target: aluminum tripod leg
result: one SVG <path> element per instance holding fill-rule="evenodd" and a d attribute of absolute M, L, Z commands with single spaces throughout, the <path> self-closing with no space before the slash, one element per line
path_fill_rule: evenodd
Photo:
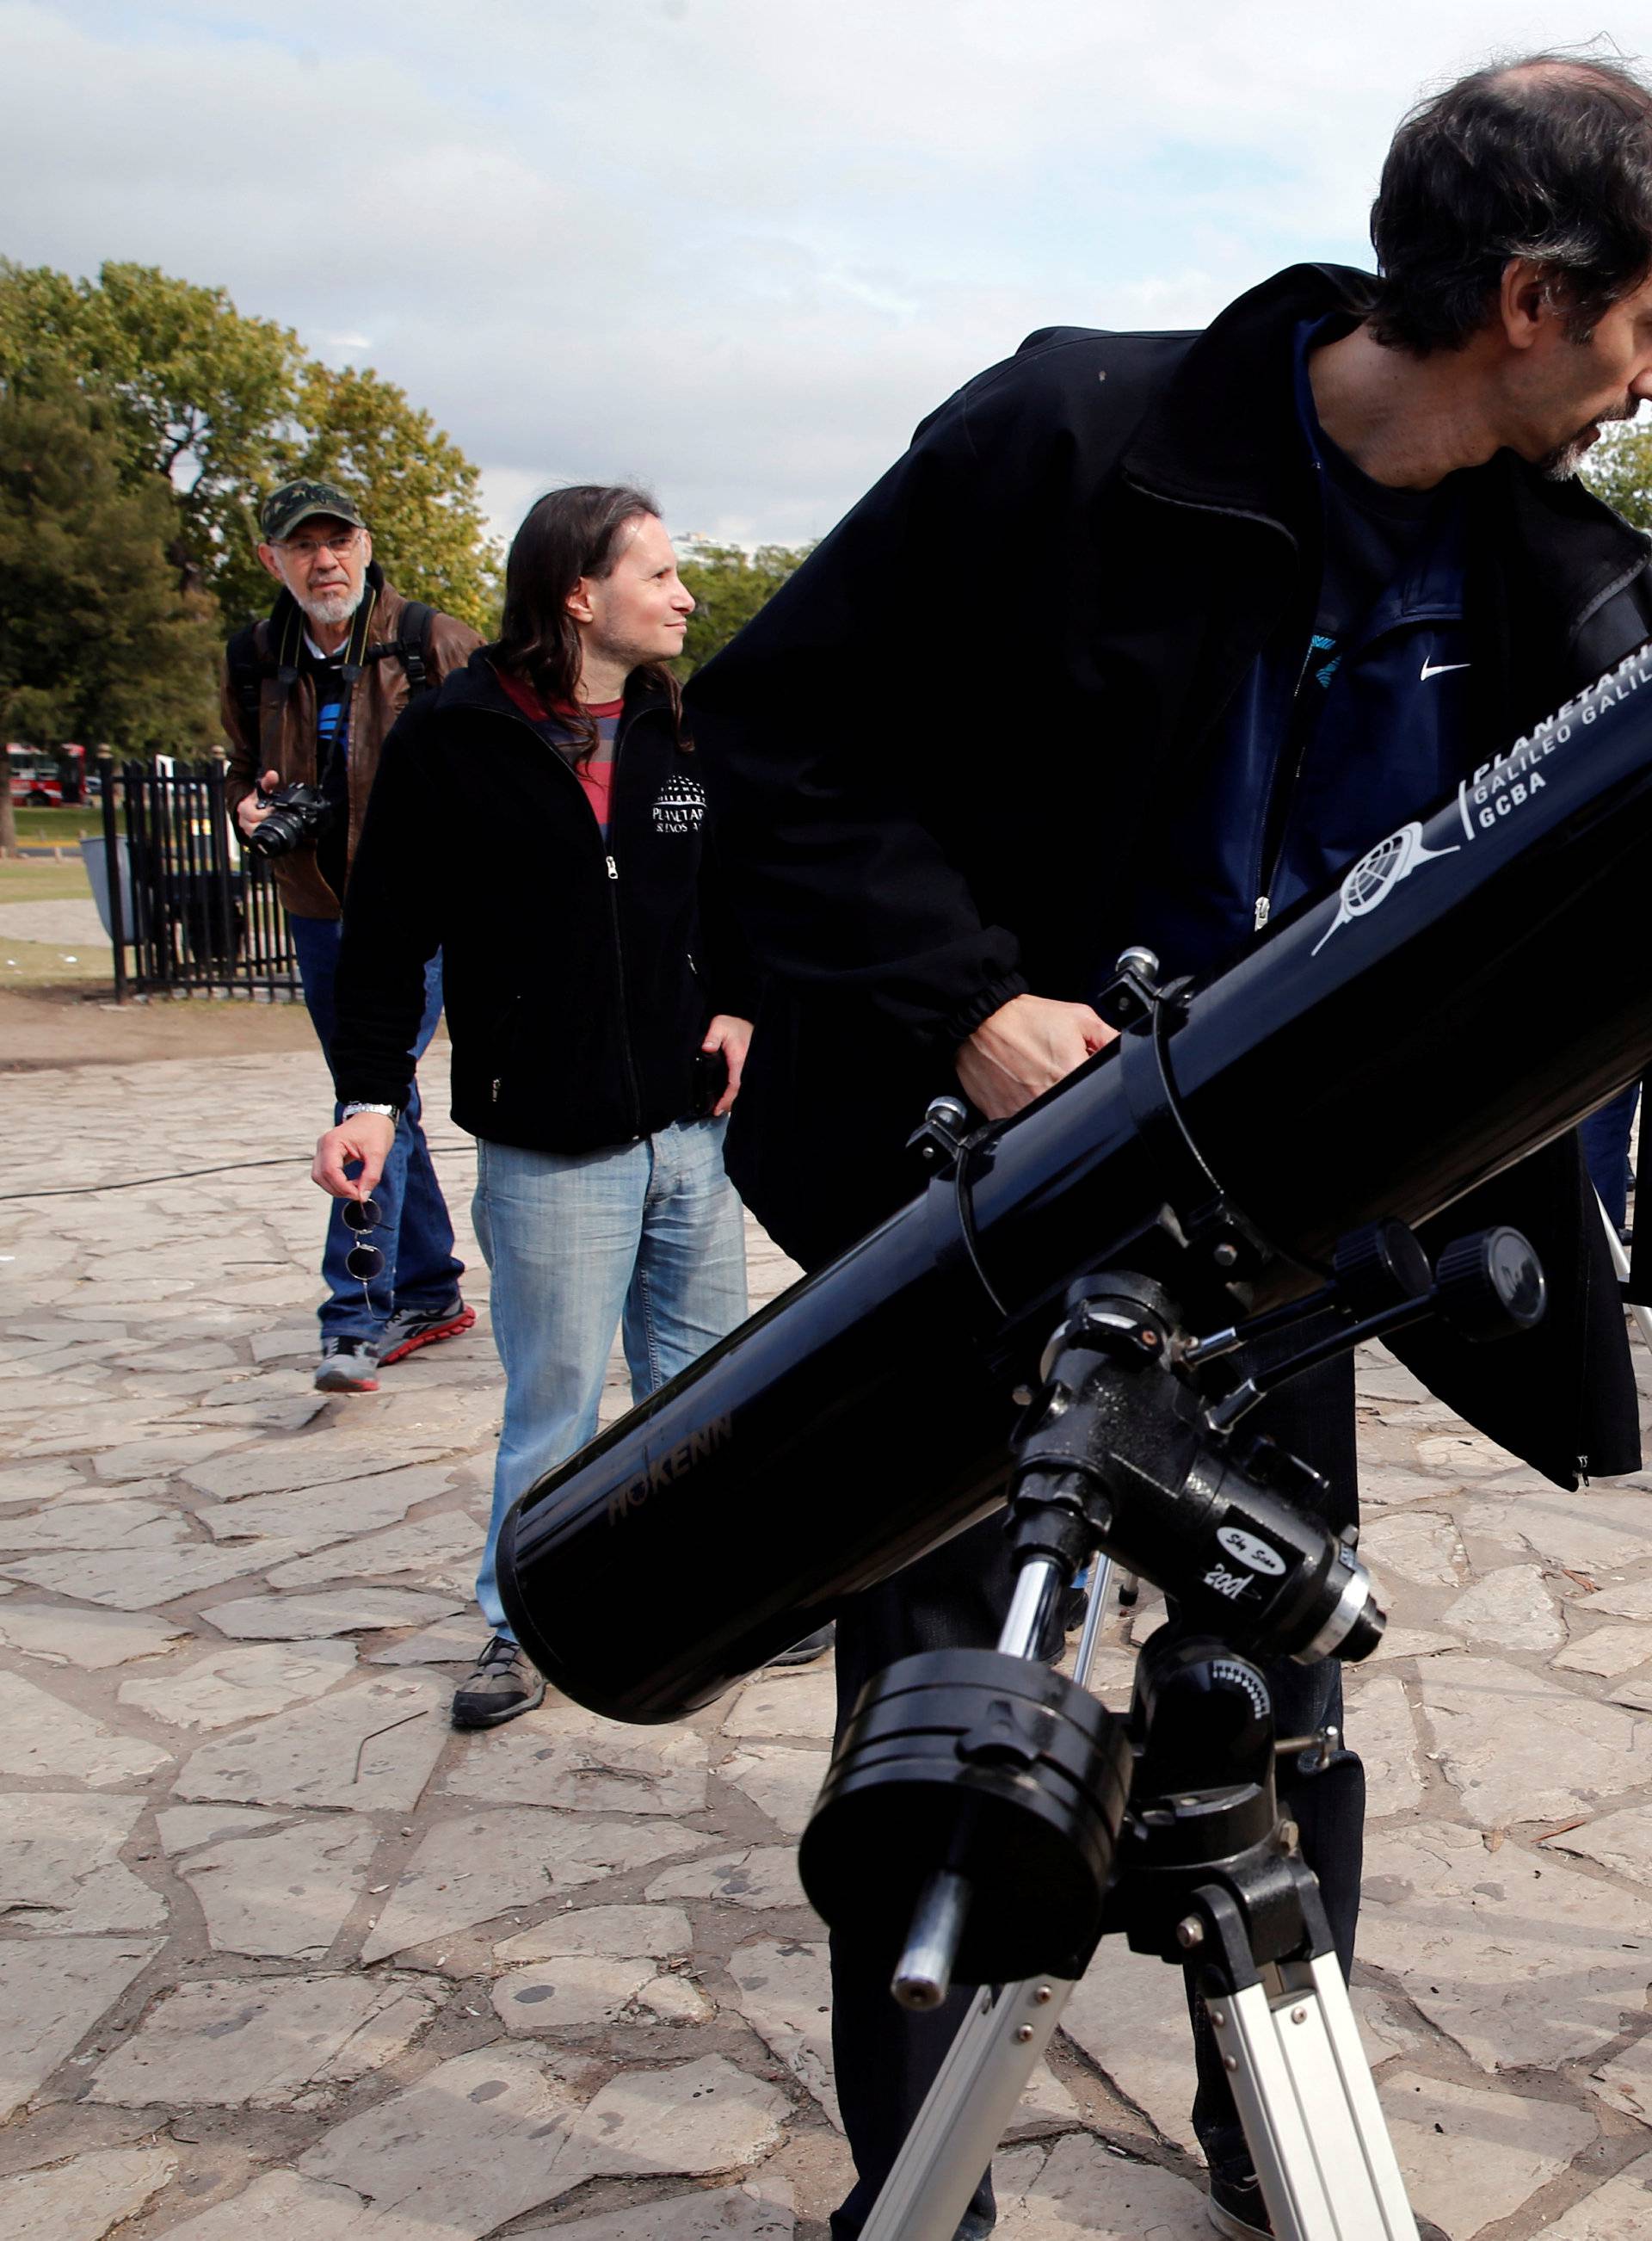
<path fill-rule="evenodd" d="M 953 2241 L 956 2228 L 1047 2047 L 1073 1986 L 1070 1980 L 1047 1977 L 979 1991 L 863 2228 L 862 2241 Z"/>
<path fill-rule="evenodd" d="M 1417 2241 L 1417 2232 L 1337 1963 L 1329 1956 L 1308 1963 L 1285 1963 L 1234 1997 L 1212 1998 L 1207 2006 L 1277 2241 Z"/>
<path fill-rule="evenodd" d="M 1617 1230 L 1612 1223 L 1597 1195 L 1596 1202 L 1600 1207 L 1615 1274 L 1620 1283 L 1627 1282 L 1630 1274 L 1630 1262 Z M 1652 1348 L 1652 1310 L 1642 1305 L 1631 1303 L 1629 1310 L 1649 1348 Z"/>

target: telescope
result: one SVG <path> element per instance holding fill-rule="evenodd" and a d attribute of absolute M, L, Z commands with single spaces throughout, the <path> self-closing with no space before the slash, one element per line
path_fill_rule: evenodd
<path fill-rule="evenodd" d="M 997 1647 L 908 1656 L 868 1683 L 838 1745 L 799 1857 L 805 1890 L 831 1926 L 889 1956 L 893 1996 L 913 2010 L 938 2005 L 954 1978 L 982 1987 L 865 2231 L 865 2241 L 946 2241 L 1098 1940 L 1110 1931 L 1193 1971 L 1224 2058 L 1277 2241 L 1415 2241 L 1415 2231 L 1312 1876 L 1276 1802 L 1276 1754 L 1334 1769 L 1340 1737 L 1275 1738 L 1265 1662 L 1368 1656 L 1384 1625 L 1352 1529 L 1328 1519 L 1324 1481 L 1247 1425 L 1266 1392 L 1356 1344 L 1436 1315 L 1476 1342 L 1530 1328 L 1545 1309 L 1544 1274 L 1527 1240 L 1506 1228 L 1458 1239 L 1431 1263 L 1413 1228 L 1591 1112 L 1652 1060 L 1652 1011 L 1638 929 L 1652 859 L 1652 646 L 1642 649 L 1280 919 L 1226 970 L 1167 982 L 1147 951 L 1127 950 L 1096 1003 L 1119 1039 L 1009 1123 L 976 1127 L 955 1095 L 935 1100 L 912 1142 L 927 1185 L 833 1263 L 803 1280 L 521 1498 L 498 1541 L 499 1589 L 517 1638 L 555 1688 L 615 1720 L 669 1721 L 706 1702 L 927 1549 L 1004 1506 L 1017 1581 Z M 1164 1589 L 1172 1616 L 1142 1649 L 1129 1716 L 1117 1718 L 1085 1688 L 1111 1561 Z M 1091 1611 L 1070 1681 L 1052 1669 L 1067 1590 L 1092 1562 Z"/>
<path fill-rule="evenodd" d="M 837 1261 L 792 1288 L 525 1494 L 504 1522 L 498 1555 L 501 1595 L 518 1639 L 555 1688 L 600 1715 L 644 1723 L 681 1717 L 831 1617 L 842 1599 L 880 1581 L 1005 1500 L 1009 1436 L 1074 1278 L 1109 1268 L 1136 1267 L 1221 1323 L 1285 1307 L 1328 1286 L 1340 1239 L 1389 1216 L 1414 1225 L 1567 1128 L 1641 1073 L 1652 1055 L 1652 992 L 1644 967 L 1644 898 L 1652 878 L 1652 649 L 1642 649 L 1465 781 L 1450 799 L 1369 849 L 1328 893 L 1294 906 L 1231 967 L 1159 1002 L 1127 973 L 1113 993 L 1121 1038 L 1010 1122 L 949 1147 L 945 1120 L 919 1148 L 941 1173 Z"/>

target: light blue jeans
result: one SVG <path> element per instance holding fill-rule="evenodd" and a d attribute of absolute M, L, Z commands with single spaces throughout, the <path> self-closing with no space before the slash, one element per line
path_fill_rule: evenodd
<path fill-rule="evenodd" d="M 633 1401 L 645 1399 L 746 1316 L 743 1211 L 723 1167 L 724 1120 L 672 1123 L 646 1140 L 579 1154 L 555 1154 L 479 1141 L 472 1222 L 492 1274 L 492 1327 L 505 1375 L 505 1407 L 489 1525 L 475 1592 L 485 1620 L 495 1633 L 511 1635 L 497 1588 L 497 1539 L 505 1514 L 518 1497 L 595 1435 L 606 1363 L 617 1324 L 620 1328 Z"/>

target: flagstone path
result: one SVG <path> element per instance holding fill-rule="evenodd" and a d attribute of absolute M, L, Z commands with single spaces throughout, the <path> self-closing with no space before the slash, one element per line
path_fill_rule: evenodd
<path fill-rule="evenodd" d="M 818 2241 L 848 2171 L 833 2106 L 823 1932 L 796 1883 L 793 1846 L 826 1759 L 832 1688 L 825 1668 L 762 1674 L 681 1728 L 619 1729 L 558 1702 L 492 1736 L 454 1735 L 445 1700 L 482 1636 L 468 1596 L 487 1494 L 500 1383 L 485 1326 L 393 1368 L 377 1395 L 323 1400 L 309 1386 L 322 1208 L 304 1171 L 324 1085 L 311 1054 L 61 1070 L 0 1078 L 8 1153 L 0 1225 L 0 2232 L 40 2241 L 178 2235 L 193 2241 L 462 2241 L 554 2231 L 573 2241 Z M 1652 2208 L 1652 1477 L 1562 1495 L 1453 1419 L 1387 1356 L 1373 1351 L 1359 1372 L 1367 1549 L 1392 1616 L 1381 1655 L 1349 1677 L 1349 1726 L 1372 1790 L 1357 2007 L 1416 2209 L 1454 2241 L 1645 2241 Z M 1156 1963 L 1108 1948 L 1076 1997 L 998 2164 L 1001 2241 L 1189 2241 L 1204 2233 L 1180 1986 Z M 472 1151 L 445 1121 L 432 1129 L 479 1308 L 487 1285 L 465 1221 Z M 754 1305 L 793 1273 L 753 1229 Z M 1115 1624 L 1101 1679 L 1119 1702 L 1130 1661 Z M 71 1195 L 16 1197 L 204 1169 L 221 1172 Z M 441 1046 L 428 1067 L 427 1110 L 444 1110 Z"/>

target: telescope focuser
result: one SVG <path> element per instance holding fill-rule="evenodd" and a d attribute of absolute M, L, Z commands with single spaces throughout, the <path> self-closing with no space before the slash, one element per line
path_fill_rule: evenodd
<path fill-rule="evenodd" d="M 1180 1362 L 1189 1368 L 1327 1309 L 1350 1312 L 1361 1298 L 1376 1303 L 1373 1312 L 1284 1358 L 1253 1371 L 1240 1385 L 1206 1406 L 1203 1422 L 1215 1435 L 1226 1434 L 1267 1393 L 1354 1347 L 1435 1314 L 1472 1343 L 1486 1343 L 1535 1327 L 1547 1309 L 1547 1284 L 1538 1254 L 1521 1232 L 1502 1225 L 1461 1238 L 1441 1251 L 1427 1289 L 1415 1290 L 1417 1261 L 1428 1268 L 1421 1247 L 1401 1223 L 1390 1221 L 1370 1226 L 1338 1248 L 1339 1271 L 1347 1257 L 1348 1288 L 1341 1273 L 1334 1285 L 1287 1310 L 1183 1345 Z"/>

